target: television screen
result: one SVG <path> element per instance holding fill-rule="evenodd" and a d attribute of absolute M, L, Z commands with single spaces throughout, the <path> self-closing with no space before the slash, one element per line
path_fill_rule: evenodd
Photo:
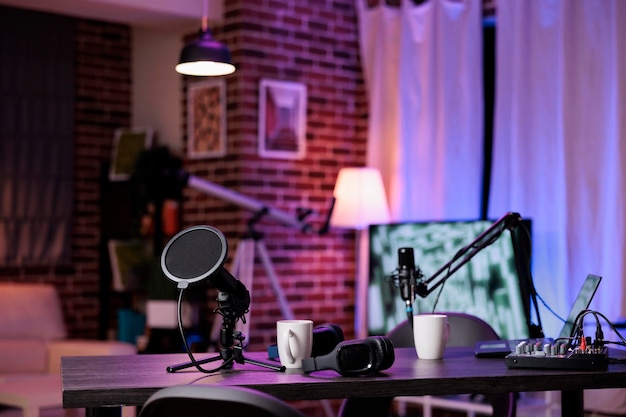
<path fill-rule="evenodd" d="M 369 229 L 369 281 L 367 291 L 367 329 L 369 335 L 384 335 L 402 321 L 407 319 L 406 306 L 399 293 L 399 289 L 390 282 L 390 277 L 398 267 L 398 249 L 404 247 L 413 248 L 416 267 L 422 272 L 424 279 L 430 278 L 442 267 L 454 259 L 458 251 L 472 242 L 484 231 L 492 225 L 494 221 L 440 221 L 436 222 L 413 222 L 378 225 L 371 225 Z M 517 262 L 514 254 L 513 237 L 509 231 L 504 231 L 497 240 L 477 253 L 473 258 L 450 276 L 445 282 L 424 298 L 417 296 L 413 303 L 413 314 L 437 311 L 463 312 L 480 317 L 492 326 L 501 338 L 508 339 L 529 337 L 527 315 L 529 301 L 525 294 L 524 285 L 520 285 Z M 445 277 L 445 270 L 438 278 Z M 429 288 L 436 283 L 437 279 L 430 284 Z"/>

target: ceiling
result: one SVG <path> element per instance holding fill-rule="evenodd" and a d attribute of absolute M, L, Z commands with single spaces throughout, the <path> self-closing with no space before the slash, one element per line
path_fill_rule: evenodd
<path fill-rule="evenodd" d="M 204 4 L 206 8 L 209 21 L 222 21 L 223 9 L 221 0 L 206 0 L 206 4 L 201 0 L 0 0 L 1 5 L 85 18 L 102 20 L 126 24 L 133 26 L 169 29 L 184 29 L 200 25 Z"/>

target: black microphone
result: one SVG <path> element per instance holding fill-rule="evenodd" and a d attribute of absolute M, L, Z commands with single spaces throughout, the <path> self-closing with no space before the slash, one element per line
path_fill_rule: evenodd
<path fill-rule="evenodd" d="M 402 300 L 410 302 L 414 299 L 415 275 L 415 269 L 414 252 L 412 248 L 398 248 L 398 281 Z"/>
<path fill-rule="evenodd" d="M 397 269 L 398 285 L 400 289 L 401 297 L 404 300 L 407 318 L 412 328 L 413 325 L 413 311 L 412 302 L 415 297 L 415 288 L 417 279 L 421 276 L 421 271 L 415 269 L 414 252 L 412 248 L 398 248 L 398 267 Z"/>

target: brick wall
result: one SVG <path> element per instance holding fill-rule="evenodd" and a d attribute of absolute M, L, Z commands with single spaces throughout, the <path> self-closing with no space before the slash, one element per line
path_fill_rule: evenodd
<path fill-rule="evenodd" d="M 101 218 L 101 193 L 100 186 L 102 170 L 109 164 L 112 152 L 112 142 L 115 129 L 131 125 L 131 32 L 128 26 L 88 20 L 77 20 L 76 27 L 76 133 L 75 139 L 76 165 L 75 170 L 76 192 L 76 212 L 72 252 L 75 259 L 77 287 L 76 296 L 67 298 L 76 303 L 75 308 L 70 308 L 70 316 L 81 333 L 91 336 L 100 332 L 98 316 L 101 312 L 100 302 L 111 302 L 107 299 L 100 300 L 100 267 L 99 256 L 103 243 L 100 236 Z"/>
<path fill-rule="evenodd" d="M 363 165 L 365 158 L 366 102 L 359 59 L 356 14 L 352 0 L 291 2 L 292 1 L 226 1 L 224 25 L 213 29 L 214 36 L 228 45 L 238 70 L 227 78 L 227 97 L 228 155 L 222 159 L 186 160 L 186 169 L 193 174 L 255 199 L 269 207 L 296 215 L 298 208 L 312 209 L 316 213 L 307 218 L 319 229 L 328 209 L 337 173 L 342 166 Z M 280 285 L 296 318 L 312 318 L 316 324 L 331 322 L 341 325 L 349 338 L 353 336 L 355 273 L 354 233 L 333 231 L 326 235 L 307 234 L 265 218 L 256 229 L 262 233 Z M 301 82 L 307 86 L 306 156 L 302 161 L 259 157 L 257 147 L 259 82 L 262 78 Z M 229 243 L 231 259 L 240 238 L 246 230 L 246 223 L 254 213 L 193 190 L 187 190 L 183 217 L 186 225 L 211 224 L 224 232 Z M 263 349 L 275 339 L 275 322 L 282 317 L 279 303 L 267 275 L 257 258 L 252 294 L 253 301 L 248 318 L 251 324 L 249 337 L 252 349 Z M 190 78 L 187 83 L 198 81 Z"/>
<path fill-rule="evenodd" d="M 185 161 L 190 172 L 253 198 L 269 207 L 296 215 L 298 208 L 312 209 L 316 213 L 307 218 L 319 229 L 328 209 L 336 177 L 341 167 L 363 165 L 365 161 L 367 106 L 359 58 L 356 13 L 352 0 L 269 1 L 239 0 L 224 2 L 225 20 L 222 26 L 214 28 L 214 35 L 231 49 L 237 72 L 227 77 L 227 96 L 228 156 L 218 159 Z M 311 318 L 317 324 L 328 322 L 340 324 L 349 339 L 354 337 L 355 253 L 354 233 L 332 230 L 327 235 L 305 234 L 265 218 L 256 229 L 262 233 L 281 288 L 296 318 Z M 307 90 L 306 158 L 300 160 L 259 158 L 257 147 L 259 81 L 264 78 L 305 83 Z M 220 228 L 228 239 L 231 257 L 253 213 L 187 189 L 184 212 L 186 225 L 208 223 Z M 269 278 L 257 258 L 255 266 L 251 311 L 247 316 L 250 322 L 249 339 L 251 349 L 264 349 L 275 340 L 275 322 L 282 317 L 279 304 Z M 309 416 L 325 415 L 317 402 L 298 402 L 297 406 Z"/>
<path fill-rule="evenodd" d="M 344 165 L 363 165 L 365 157 L 366 103 L 358 54 L 356 16 L 352 1 L 264 2 L 245 0 L 225 2 L 225 23 L 214 30 L 216 37 L 228 43 L 239 71 L 227 78 L 228 155 L 221 159 L 185 160 L 185 168 L 191 173 L 258 200 L 269 207 L 295 215 L 298 208 L 312 209 L 315 213 L 307 218 L 318 228 L 324 220 L 338 171 Z M 96 337 L 98 333 L 100 222 L 100 177 L 102 166 L 109 162 L 114 128 L 130 124 L 130 57 L 130 29 L 125 26 L 93 21 L 76 20 L 76 173 L 75 218 L 72 241 L 73 261 L 71 265 L 5 269 L 0 272 L 0 279 L 7 280 L 54 282 L 63 296 L 70 334 L 75 337 Z M 333 231 L 326 235 L 304 234 L 266 219 L 259 223 L 258 230 L 264 234 L 264 240 L 289 306 L 297 317 L 310 317 L 317 323 L 332 322 L 342 325 L 348 338 L 353 336 L 354 301 L 354 233 Z M 303 82 L 307 87 L 307 156 L 302 160 L 263 159 L 257 155 L 258 87 L 261 78 Z M 183 225 L 212 224 L 224 232 L 230 245 L 230 261 L 253 213 L 188 188 L 185 192 Z M 252 291 L 253 303 L 249 316 L 251 348 L 262 349 L 274 340 L 276 319 L 281 318 L 280 307 L 263 268 L 257 260 Z"/>

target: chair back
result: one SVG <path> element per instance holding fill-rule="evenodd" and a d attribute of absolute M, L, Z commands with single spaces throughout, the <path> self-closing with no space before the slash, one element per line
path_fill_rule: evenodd
<path fill-rule="evenodd" d="M 170 417 L 174 416 L 197 417 L 205 417 L 209 415 L 213 417 L 305 417 L 300 412 L 280 399 L 258 391 L 242 387 L 229 387 L 205 385 L 181 385 L 161 389 L 153 394 L 146 402 L 142 408 L 139 417 Z"/>
<path fill-rule="evenodd" d="M 500 338 L 491 326 L 483 320 L 470 314 L 454 312 L 442 312 L 448 316 L 448 322 L 450 326 L 450 333 L 446 345 L 447 347 L 474 346 L 476 342 L 484 340 L 496 340 Z M 486 395 L 486 400 L 493 406 L 493 417 L 516 417 L 516 410 L 517 398 L 515 393 L 506 393 L 502 394 L 496 394 Z M 411 323 L 407 320 L 400 323 L 386 335 L 391 340 L 395 347 L 414 347 L 414 341 Z"/>
<path fill-rule="evenodd" d="M 484 340 L 495 340 L 500 338 L 492 327 L 485 321 L 475 316 L 466 313 L 450 312 L 442 312 L 448 316 L 448 321 L 450 328 L 450 333 L 446 345 L 448 347 L 469 346 L 473 346 L 476 342 Z M 414 341 L 411 323 L 407 320 L 400 323 L 386 335 L 391 340 L 395 347 L 414 347 Z"/>

